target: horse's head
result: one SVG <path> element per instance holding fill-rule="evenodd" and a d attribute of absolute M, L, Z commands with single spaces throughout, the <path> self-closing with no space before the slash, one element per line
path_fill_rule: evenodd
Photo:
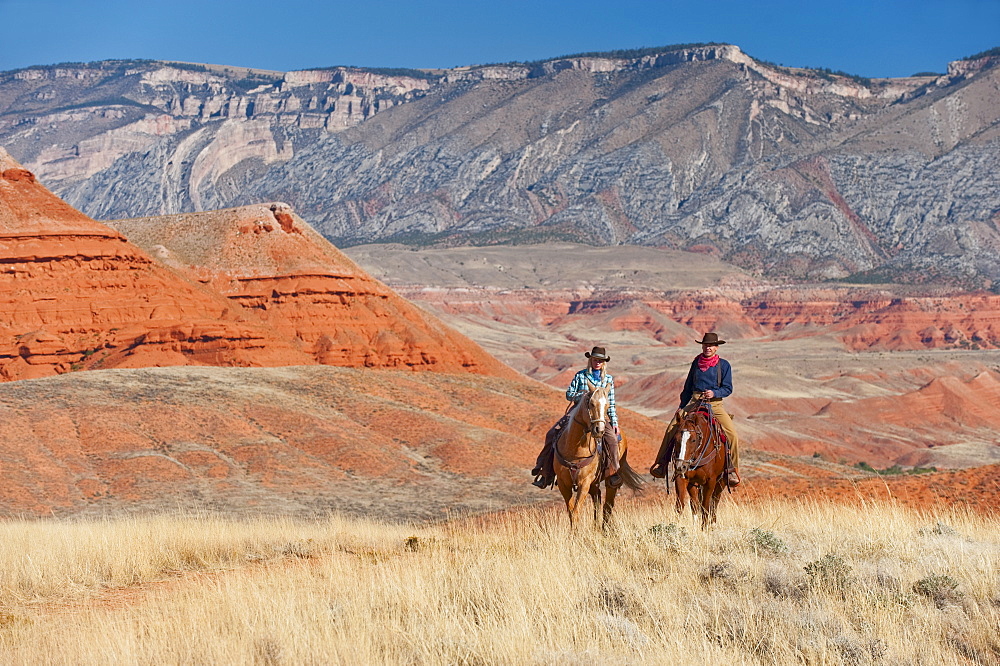
<path fill-rule="evenodd" d="M 710 424 L 706 415 L 695 409 L 684 416 L 674 434 L 674 457 L 679 460 L 683 460 L 690 456 L 693 452 L 698 451 L 710 435 Z"/>
<path fill-rule="evenodd" d="M 590 433 L 596 438 L 602 438 L 607 425 L 607 413 L 610 402 L 610 386 L 598 387 L 588 382 L 589 390 L 587 397 L 587 407 Z"/>

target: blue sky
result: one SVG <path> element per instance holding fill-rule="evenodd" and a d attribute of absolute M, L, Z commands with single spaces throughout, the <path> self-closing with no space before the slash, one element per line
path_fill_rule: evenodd
<path fill-rule="evenodd" d="M 734 43 L 754 57 L 786 65 L 823 67 L 871 77 L 904 76 L 923 71 L 944 72 L 948 62 L 1000 45 L 1000 0 L 881 0 L 811 3 L 798 0 L 666 0 L 643 2 L 632 0 L 549 0 L 478 2 L 446 0 L 411 2 L 376 0 L 313 2 L 302 0 L 226 0 L 0 0 L 0 71 L 40 64 L 120 58 L 142 58 L 202 62 L 282 71 L 334 65 L 381 67 L 443 67 L 546 58 L 572 53 L 709 41 Z"/>

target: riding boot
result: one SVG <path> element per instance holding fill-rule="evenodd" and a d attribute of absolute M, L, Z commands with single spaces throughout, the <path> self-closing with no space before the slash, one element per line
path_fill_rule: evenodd
<path fill-rule="evenodd" d="M 568 415 L 564 415 L 546 434 L 544 446 L 537 457 L 535 466 L 530 473 L 537 478 L 531 483 L 537 487 L 544 489 L 550 487 L 555 481 L 554 460 L 554 447 L 560 433 L 568 420 Z"/>
<path fill-rule="evenodd" d="M 741 483 L 738 467 L 738 458 L 730 454 L 727 458 L 726 478 L 728 487 L 732 490 L 737 488 Z"/>
<path fill-rule="evenodd" d="M 622 485 L 623 481 L 619 473 L 619 438 L 612 428 L 605 429 L 603 440 L 607 455 L 607 466 L 605 471 L 608 484 L 612 487 L 616 488 Z"/>
<path fill-rule="evenodd" d="M 664 478 L 667 476 L 668 466 L 672 453 L 672 441 L 676 426 L 672 423 L 667 429 L 665 433 L 653 465 L 648 472 L 655 478 Z"/>
<path fill-rule="evenodd" d="M 554 448 L 547 444 L 538 455 L 535 468 L 530 472 L 536 477 L 532 484 L 540 488 L 545 489 L 551 486 L 555 479 L 554 464 Z"/>

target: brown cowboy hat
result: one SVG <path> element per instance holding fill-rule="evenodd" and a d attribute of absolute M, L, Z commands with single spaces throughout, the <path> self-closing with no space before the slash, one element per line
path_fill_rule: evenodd
<path fill-rule="evenodd" d="M 695 341 L 699 344 L 716 345 L 721 345 L 726 344 L 726 341 L 720 339 L 717 333 L 712 332 L 704 334 L 702 341 Z"/>
<path fill-rule="evenodd" d="M 593 358 L 601 361 L 608 362 L 610 361 L 610 357 L 606 353 L 605 347 L 596 346 L 592 348 L 591 352 L 585 352 L 585 356 L 589 359 L 589 358 Z"/>

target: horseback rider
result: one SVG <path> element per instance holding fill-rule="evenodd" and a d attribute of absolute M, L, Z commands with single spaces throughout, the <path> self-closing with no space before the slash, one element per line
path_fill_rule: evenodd
<path fill-rule="evenodd" d="M 610 360 L 604 347 L 594 346 L 591 351 L 584 354 L 588 361 L 588 367 L 577 372 L 566 391 L 566 399 L 575 405 L 591 388 L 609 387 L 609 403 L 607 411 L 610 427 L 604 429 L 603 440 L 608 462 L 608 483 L 613 487 L 621 486 L 622 480 L 619 474 L 619 443 L 621 439 L 616 411 L 614 377 L 604 369 Z M 532 484 L 540 488 L 547 488 L 554 483 L 555 475 L 553 464 L 554 449 L 560 433 L 570 419 L 570 409 L 547 433 L 544 445 L 531 472 L 536 477 Z"/>
<path fill-rule="evenodd" d="M 702 351 L 692 362 L 680 398 L 680 406 L 667 428 L 650 474 L 657 478 L 665 478 L 674 434 L 680 422 L 688 412 L 694 409 L 704 400 L 708 403 L 716 420 L 724 432 L 729 444 L 730 453 L 727 465 L 730 489 L 740 485 L 738 437 L 733 423 L 723 404 L 723 399 L 731 395 L 733 391 L 731 364 L 718 355 L 718 348 L 727 342 L 720 339 L 717 333 L 711 332 L 704 335 L 702 340 L 696 342 L 702 345 Z"/>

